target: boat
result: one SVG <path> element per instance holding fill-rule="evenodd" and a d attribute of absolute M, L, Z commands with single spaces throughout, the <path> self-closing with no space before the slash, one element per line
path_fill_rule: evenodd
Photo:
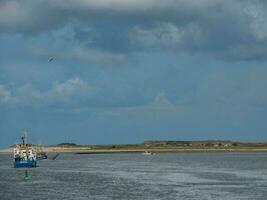
<path fill-rule="evenodd" d="M 46 153 L 41 145 L 39 145 L 35 148 L 37 148 L 37 156 L 36 154 L 37 160 L 44 160 L 48 158 L 47 153 Z"/>
<path fill-rule="evenodd" d="M 29 167 L 35 167 L 37 166 L 37 162 L 36 151 L 29 143 L 28 145 L 27 139 L 28 131 L 25 129 L 23 137 L 21 137 L 22 141 L 22 143 L 18 144 L 16 144 L 16 146 L 14 149 L 14 168 Z"/>
<path fill-rule="evenodd" d="M 48 158 L 47 154 L 44 152 L 40 152 L 38 153 L 37 154 L 37 160 L 44 160 Z"/>
<path fill-rule="evenodd" d="M 152 155 L 152 152 L 151 152 L 146 151 L 141 154 L 143 155 Z"/>

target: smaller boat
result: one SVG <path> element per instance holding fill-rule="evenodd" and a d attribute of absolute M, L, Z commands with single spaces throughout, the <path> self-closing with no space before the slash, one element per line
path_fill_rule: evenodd
<path fill-rule="evenodd" d="M 20 139 L 22 139 L 22 143 L 21 144 L 17 144 L 15 148 L 14 149 L 14 168 L 27 167 L 35 167 L 37 166 L 37 162 L 36 153 L 35 149 L 28 144 L 27 141 L 27 136 L 28 132 L 26 129 L 24 132 L 24 136 Z"/>
<path fill-rule="evenodd" d="M 38 152 L 36 156 L 37 158 L 37 160 L 44 160 L 48 158 L 47 154 L 44 152 Z"/>
<path fill-rule="evenodd" d="M 152 155 L 152 152 L 151 152 L 146 151 L 141 154 L 143 155 Z"/>
<path fill-rule="evenodd" d="M 44 160 L 48 158 L 47 154 L 44 150 L 42 146 L 43 145 L 39 145 L 36 147 L 37 151 L 37 156 L 36 154 L 37 160 Z"/>

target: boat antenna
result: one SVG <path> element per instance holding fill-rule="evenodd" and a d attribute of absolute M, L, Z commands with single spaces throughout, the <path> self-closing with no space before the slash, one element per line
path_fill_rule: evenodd
<path fill-rule="evenodd" d="M 25 145 L 25 139 L 24 141 L 25 137 L 23 136 L 21 137 L 23 146 Z"/>
<path fill-rule="evenodd" d="M 24 129 L 24 133 L 22 139 L 23 137 L 23 146 L 26 150 L 26 155 L 28 160 L 29 155 L 28 148 L 28 140 L 27 142 L 28 130 L 26 129 Z"/>
<path fill-rule="evenodd" d="M 24 129 L 24 136 L 23 136 L 25 144 L 28 144 L 27 138 L 28 136 L 28 129 Z"/>

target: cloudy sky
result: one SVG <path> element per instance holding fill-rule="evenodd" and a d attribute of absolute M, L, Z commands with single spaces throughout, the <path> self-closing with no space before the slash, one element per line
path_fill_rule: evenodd
<path fill-rule="evenodd" d="M 0 0 L 0 147 L 5 147 L 19 140 L 22 130 L 27 127 L 30 131 L 30 138 L 32 142 L 40 141 L 45 144 L 53 144 L 63 142 L 73 142 L 82 144 L 137 143 L 150 139 L 188 140 L 199 139 L 228 139 L 246 141 L 267 141 L 267 64 L 267 3 L 263 0 L 148 0 L 27 0 Z M 55 58 L 52 62 L 47 62 L 51 56 Z"/>

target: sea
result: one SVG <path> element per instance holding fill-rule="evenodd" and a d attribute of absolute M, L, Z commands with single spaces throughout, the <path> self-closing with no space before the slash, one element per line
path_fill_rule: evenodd
<path fill-rule="evenodd" d="M 225 153 L 215 152 L 213 153 L 157 153 L 153 155 L 143 155 L 139 153 L 107 154 L 61 154 L 54 160 L 50 159 L 37 162 L 39 167 L 26 170 L 29 176 L 28 180 L 24 178 L 26 169 L 14 169 L 13 166 L 11 155 L 0 155 L 0 200 L 12 200 L 16 199 L 25 200 L 115 200 L 204 200 L 267 200 L 267 153 L 243 153 L 229 152 Z"/>

